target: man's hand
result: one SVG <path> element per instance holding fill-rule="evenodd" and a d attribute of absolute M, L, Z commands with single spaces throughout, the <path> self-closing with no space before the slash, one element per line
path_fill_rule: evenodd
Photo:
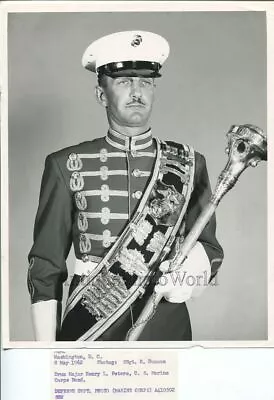
<path fill-rule="evenodd" d="M 169 261 L 164 261 L 159 268 L 163 274 L 160 278 L 157 285 L 155 287 L 155 292 L 160 293 L 164 296 L 166 300 L 172 303 L 182 303 L 188 300 L 192 296 L 193 288 L 188 283 L 191 279 L 186 279 L 188 276 L 187 272 L 185 269 L 183 264 L 180 269 L 172 272 L 168 272 L 170 263 Z"/>
<path fill-rule="evenodd" d="M 174 271 L 170 272 L 170 261 L 167 260 L 162 263 L 159 268 L 163 274 L 159 280 L 158 284 L 155 287 L 155 292 L 163 295 L 168 302 L 175 303 L 181 303 L 186 301 L 193 297 L 199 296 L 204 290 L 207 285 L 210 278 L 211 269 L 209 260 L 201 243 L 197 242 L 190 252 L 186 260 L 179 268 Z"/>
<path fill-rule="evenodd" d="M 32 304 L 31 308 L 32 310 L 32 317 L 34 329 L 35 337 L 35 341 L 45 341 L 50 342 L 56 340 L 57 312 L 57 300 L 49 300 L 47 301 L 42 301 Z"/>

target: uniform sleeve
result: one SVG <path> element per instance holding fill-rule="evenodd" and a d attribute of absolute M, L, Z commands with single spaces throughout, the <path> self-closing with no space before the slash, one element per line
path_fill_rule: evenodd
<path fill-rule="evenodd" d="M 52 155 L 47 157 L 41 185 L 38 210 L 35 221 L 34 232 L 34 242 L 28 257 L 30 265 L 28 272 L 28 287 L 31 297 L 32 303 L 54 299 L 61 301 L 62 297 L 62 284 L 67 278 L 66 260 L 71 246 L 72 238 L 72 199 L 58 164 Z"/>
<path fill-rule="evenodd" d="M 211 195 L 211 189 L 205 159 L 200 153 L 196 153 L 195 175 L 194 180 L 194 187 L 188 207 L 186 218 L 185 235 L 190 231 L 196 220 L 205 206 L 209 202 Z M 220 245 L 216 237 L 216 216 L 214 214 L 203 230 L 198 240 L 203 246 L 210 262 L 211 268 L 211 274 L 210 281 L 215 276 L 222 262 L 224 256 L 222 247 Z"/>

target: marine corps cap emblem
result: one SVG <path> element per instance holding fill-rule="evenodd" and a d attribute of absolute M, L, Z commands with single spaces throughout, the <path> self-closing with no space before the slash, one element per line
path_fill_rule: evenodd
<path fill-rule="evenodd" d="M 140 45 L 142 41 L 142 36 L 138 34 L 136 34 L 135 36 L 134 34 L 133 40 L 131 42 L 131 46 L 135 47 Z"/>

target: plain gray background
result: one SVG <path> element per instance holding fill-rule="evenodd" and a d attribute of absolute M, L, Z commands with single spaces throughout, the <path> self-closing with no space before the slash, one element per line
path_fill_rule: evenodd
<path fill-rule="evenodd" d="M 158 137 L 191 144 L 206 156 L 212 187 L 226 162 L 224 150 L 226 143 L 225 134 L 232 124 L 253 123 L 266 130 L 266 25 L 264 12 L 180 12 L 144 13 L 38 13 L 9 15 L 8 37 L 9 109 L 9 128 L 10 264 L 9 268 L 10 278 L 10 340 L 33 340 L 30 312 L 30 303 L 26 284 L 27 266 L 27 255 L 32 244 L 32 234 L 45 156 L 57 149 L 105 134 L 107 127 L 104 111 L 96 102 L 94 96 L 95 76 L 81 67 L 82 53 L 88 44 L 99 37 L 116 31 L 136 29 L 147 30 L 161 34 L 169 41 L 171 48 L 170 56 L 162 70 L 163 76 L 158 82 L 152 124 L 153 134 Z M 260 164 L 256 169 L 247 169 L 236 186 L 222 201 L 217 211 L 218 237 L 225 251 L 225 259 L 218 276 L 218 285 L 207 289 L 203 296 L 189 302 L 194 340 L 267 340 L 267 257 L 266 164 Z M 69 258 L 69 274 L 73 272 L 73 254 Z"/>

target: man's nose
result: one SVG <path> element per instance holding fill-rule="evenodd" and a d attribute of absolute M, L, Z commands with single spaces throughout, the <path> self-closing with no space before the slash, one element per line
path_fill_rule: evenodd
<path fill-rule="evenodd" d="M 137 81 L 133 80 L 131 86 L 131 95 L 137 97 L 141 97 L 142 95 L 142 93 L 139 81 Z"/>

